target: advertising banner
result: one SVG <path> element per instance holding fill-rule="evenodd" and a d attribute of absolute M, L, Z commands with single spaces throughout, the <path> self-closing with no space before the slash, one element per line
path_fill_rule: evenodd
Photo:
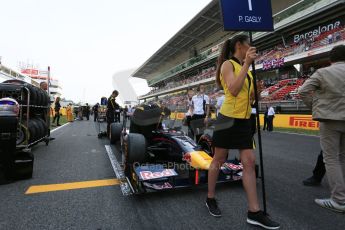
<path fill-rule="evenodd" d="M 276 114 L 273 122 L 274 126 L 274 127 L 285 128 L 298 129 L 315 130 L 319 130 L 319 122 L 317 121 L 312 120 L 312 116 L 310 115 L 300 115 L 290 114 L 292 115 L 286 114 Z M 264 123 L 264 116 L 260 114 L 260 122 L 262 126 Z"/>

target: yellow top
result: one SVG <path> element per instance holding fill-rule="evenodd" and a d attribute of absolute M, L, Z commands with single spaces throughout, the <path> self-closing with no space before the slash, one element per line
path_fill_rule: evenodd
<path fill-rule="evenodd" d="M 225 116 L 234 118 L 243 119 L 249 119 L 251 115 L 251 107 L 250 98 L 254 88 L 253 85 L 253 77 L 250 71 L 248 71 L 247 77 L 241 90 L 237 96 L 233 96 L 226 85 L 224 80 L 222 74 L 220 76 L 220 80 L 225 94 L 225 98 L 222 106 L 220 110 L 220 113 Z M 238 77 L 242 67 L 237 60 L 236 61 L 234 58 L 229 60 L 232 64 L 234 68 L 234 73 L 236 79 Z"/>

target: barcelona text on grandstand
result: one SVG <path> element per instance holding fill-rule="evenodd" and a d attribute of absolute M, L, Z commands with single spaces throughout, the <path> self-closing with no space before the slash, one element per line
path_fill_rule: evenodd
<path fill-rule="evenodd" d="M 340 27 L 341 26 L 341 22 L 340 21 L 336 21 L 333 23 L 331 23 L 327 25 L 319 26 L 318 27 L 311 30 L 307 32 L 300 34 L 298 34 L 294 35 L 294 42 L 297 43 L 301 41 L 301 40 L 313 38 L 318 36 L 323 33 L 327 32 Z"/>

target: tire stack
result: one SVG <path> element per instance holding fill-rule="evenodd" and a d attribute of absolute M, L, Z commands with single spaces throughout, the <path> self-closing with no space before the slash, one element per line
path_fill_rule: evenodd
<path fill-rule="evenodd" d="M 24 144 L 31 144 L 45 137 L 48 133 L 48 128 L 47 123 L 49 108 L 50 99 L 47 93 L 43 90 L 39 88 L 20 80 L 10 80 L 3 83 L 12 84 L 8 86 L 9 91 L 1 93 L 5 96 L 15 99 L 21 106 L 21 112 L 22 116 L 21 123 L 18 127 L 17 136 L 17 145 Z M 29 116 L 29 121 L 27 124 L 27 116 Z"/>
<path fill-rule="evenodd" d="M 48 133 L 47 119 L 49 110 L 49 97 L 47 93 L 43 90 L 34 86 L 30 85 L 24 85 L 29 89 L 30 93 L 30 97 L 29 118 L 29 123 L 27 128 L 29 132 L 29 136 L 27 138 L 29 144 L 33 143 L 45 137 Z M 25 99 L 26 103 L 27 103 L 27 98 Z"/>

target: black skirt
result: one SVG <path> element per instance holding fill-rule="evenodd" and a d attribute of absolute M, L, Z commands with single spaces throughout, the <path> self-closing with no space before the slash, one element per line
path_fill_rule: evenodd
<path fill-rule="evenodd" d="M 219 112 L 215 125 L 215 129 L 213 135 L 213 146 L 215 147 L 227 149 L 253 149 L 254 147 L 252 124 L 251 119 L 243 119 L 231 118 L 223 115 Z"/>

